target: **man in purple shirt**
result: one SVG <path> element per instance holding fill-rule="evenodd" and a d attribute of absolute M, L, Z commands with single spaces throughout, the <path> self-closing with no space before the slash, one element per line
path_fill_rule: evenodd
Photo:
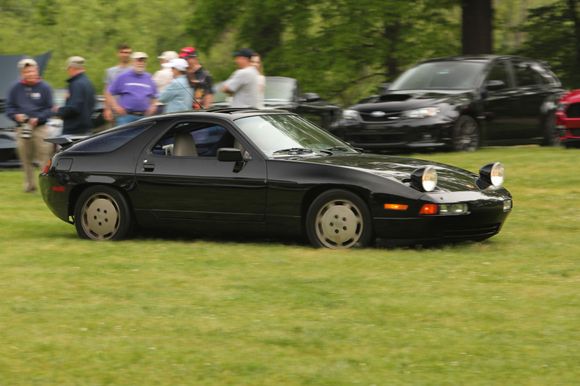
<path fill-rule="evenodd" d="M 131 69 L 119 75 L 109 87 L 107 97 L 107 104 L 111 106 L 117 117 L 116 124 L 119 125 L 129 123 L 140 119 L 146 116 L 155 114 L 157 107 L 157 93 L 156 86 L 150 74 L 145 71 L 148 55 L 143 52 L 136 52 L 131 55 L 132 61 Z"/>

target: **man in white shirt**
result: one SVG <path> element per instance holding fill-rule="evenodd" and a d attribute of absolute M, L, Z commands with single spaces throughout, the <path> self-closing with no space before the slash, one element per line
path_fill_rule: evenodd
<path fill-rule="evenodd" d="M 251 58 L 254 54 L 252 49 L 244 48 L 234 52 L 234 59 L 238 69 L 223 84 L 222 91 L 228 94 L 232 95 L 232 100 L 231 107 L 252 108 L 258 108 L 259 102 L 259 73 L 257 69 L 251 65 Z"/>

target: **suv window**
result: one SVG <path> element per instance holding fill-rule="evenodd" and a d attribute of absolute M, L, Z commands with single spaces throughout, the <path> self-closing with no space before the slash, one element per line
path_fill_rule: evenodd
<path fill-rule="evenodd" d="M 532 63 L 520 62 L 514 62 L 514 70 L 516 78 L 517 87 L 536 86 L 542 83 L 541 77 L 532 67 Z"/>
<path fill-rule="evenodd" d="M 69 147 L 69 151 L 92 152 L 110 152 L 118 149 L 136 137 L 148 128 L 154 124 L 154 122 L 148 122 L 147 124 L 108 130 L 95 136 L 82 141 Z"/>
<path fill-rule="evenodd" d="M 181 122 L 176 125 L 165 134 L 153 147 L 151 151 L 155 154 L 174 157 L 217 157 L 217 149 L 226 147 L 230 148 L 235 146 L 236 142 L 234 137 L 225 127 L 213 123 L 191 122 Z"/>
<path fill-rule="evenodd" d="M 494 64 L 487 77 L 487 81 L 500 81 L 504 82 L 504 88 L 510 88 L 510 81 L 509 74 L 506 61 L 502 60 Z"/>

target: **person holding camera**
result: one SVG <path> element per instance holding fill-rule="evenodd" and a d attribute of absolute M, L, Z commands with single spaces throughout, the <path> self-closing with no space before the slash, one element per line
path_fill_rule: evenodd
<path fill-rule="evenodd" d="M 52 114 L 53 96 L 51 87 L 45 82 L 41 80 L 37 63 L 32 59 L 26 58 L 19 61 L 17 65 L 21 78 L 9 91 L 6 104 L 6 115 L 18 124 L 17 129 L 17 152 L 23 168 L 25 180 L 24 187 L 24 192 L 32 192 L 36 191 L 35 162 L 42 166 L 51 156 L 53 146 L 43 140 L 48 136 L 48 129 L 45 124 Z"/>

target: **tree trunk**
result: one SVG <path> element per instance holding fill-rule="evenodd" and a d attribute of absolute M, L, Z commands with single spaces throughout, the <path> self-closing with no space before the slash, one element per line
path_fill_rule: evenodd
<path fill-rule="evenodd" d="M 568 9 L 574 23 L 575 37 L 575 67 L 576 69 L 580 68 L 580 20 L 578 16 L 577 7 L 577 0 L 567 0 Z M 580 74 L 576 73 L 574 77 L 575 77 L 575 82 L 577 86 L 580 82 Z"/>
<path fill-rule="evenodd" d="M 462 38 L 463 54 L 487 54 L 492 53 L 493 49 L 492 40 L 492 27 L 493 13 L 492 0 L 462 0 Z"/>

